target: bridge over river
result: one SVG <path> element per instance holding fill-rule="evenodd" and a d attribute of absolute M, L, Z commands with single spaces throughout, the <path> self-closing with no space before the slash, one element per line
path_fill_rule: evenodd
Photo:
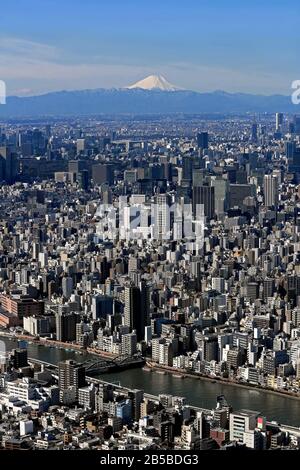
<path fill-rule="evenodd" d="M 126 355 L 121 355 L 114 358 L 96 357 L 92 359 L 90 358 L 80 363 L 85 366 L 87 376 L 91 376 L 98 375 L 102 373 L 110 372 L 116 370 L 120 370 L 132 368 L 136 367 L 140 367 L 145 364 L 145 359 L 139 355 L 135 355 L 131 357 Z M 30 361 L 34 363 L 44 365 L 50 369 L 57 369 L 59 366 L 36 359 L 30 358 Z"/>

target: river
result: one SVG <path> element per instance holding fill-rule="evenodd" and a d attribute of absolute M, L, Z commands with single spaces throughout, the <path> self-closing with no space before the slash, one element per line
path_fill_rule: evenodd
<path fill-rule="evenodd" d="M 217 395 L 224 394 L 227 400 L 233 407 L 236 410 L 244 408 L 258 411 L 262 413 L 270 420 L 275 420 L 282 423 L 300 427 L 300 399 L 296 399 L 272 394 L 264 391 L 250 390 L 227 384 L 213 383 L 208 381 L 190 378 L 181 379 L 168 374 L 162 375 L 155 372 L 148 372 L 138 368 L 115 372 L 100 375 L 99 378 L 114 383 L 120 382 L 120 384 L 127 387 L 141 389 L 148 393 L 155 395 L 162 393 L 183 396 L 187 398 L 189 404 L 210 409 L 215 406 Z M 50 363 L 57 364 L 60 360 L 73 359 L 81 363 L 92 356 L 86 353 L 80 354 L 70 350 L 46 347 L 41 345 L 28 344 L 28 353 L 29 357 L 36 358 Z M 17 341 L 0 338 L 6 342 L 8 351 L 17 346 Z"/>

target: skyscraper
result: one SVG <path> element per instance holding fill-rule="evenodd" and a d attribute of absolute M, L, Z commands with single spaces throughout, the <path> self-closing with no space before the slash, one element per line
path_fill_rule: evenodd
<path fill-rule="evenodd" d="M 208 132 L 202 132 L 197 134 L 197 144 L 198 148 L 204 149 L 208 149 L 209 137 Z"/>
<path fill-rule="evenodd" d="M 280 131 L 282 129 L 283 121 L 283 113 L 276 113 L 276 131 Z"/>
<path fill-rule="evenodd" d="M 264 178 L 264 196 L 265 206 L 268 207 L 276 206 L 278 202 L 278 193 L 279 195 L 278 186 L 278 177 L 273 175 L 265 175 Z"/>
<path fill-rule="evenodd" d="M 58 379 L 58 383 L 60 391 L 66 390 L 70 387 L 74 387 L 76 392 L 76 398 L 78 395 L 78 389 L 85 386 L 85 367 L 79 364 L 72 360 L 67 360 L 59 362 Z"/>
<path fill-rule="evenodd" d="M 63 296 L 67 299 L 69 299 L 72 293 L 73 289 L 73 279 L 70 277 L 63 277 L 62 282 L 62 288 Z"/>
<path fill-rule="evenodd" d="M 105 164 L 99 163 L 92 166 L 92 176 L 94 184 L 103 184 L 105 183 L 109 185 L 109 186 L 113 184 L 114 178 L 114 166 L 110 164 Z"/>
<path fill-rule="evenodd" d="M 193 165 L 193 158 L 189 156 L 183 156 L 182 161 L 182 178 L 183 180 L 192 181 Z"/>
<path fill-rule="evenodd" d="M 171 223 L 170 198 L 167 194 L 157 194 L 155 197 L 155 202 L 154 206 L 152 210 L 155 213 L 152 213 L 152 222 L 154 230 L 154 234 L 153 235 L 154 239 L 158 240 L 167 239 L 170 237 Z"/>
<path fill-rule="evenodd" d="M 222 178 L 216 178 L 211 180 L 211 186 L 214 187 L 215 207 L 215 211 L 217 215 L 224 213 L 227 208 L 228 202 L 228 192 L 229 188 L 228 181 L 227 181 Z"/>
<path fill-rule="evenodd" d="M 27 360 L 28 357 L 27 350 L 26 348 L 22 349 L 18 348 L 18 349 L 13 350 L 12 358 L 14 367 L 17 369 L 28 365 Z"/>
<path fill-rule="evenodd" d="M 288 141 L 286 142 L 285 143 L 285 152 L 287 159 L 288 157 L 289 163 L 290 163 L 294 162 L 293 161 L 294 154 L 296 153 L 296 142 L 294 141 Z"/>
<path fill-rule="evenodd" d="M 251 139 L 254 143 L 255 142 L 258 140 L 258 127 L 257 123 L 253 123 L 252 125 L 251 132 Z"/>
<path fill-rule="evenodd" d="M 0 147 L 0 181 L 4 181 L 10 184 L 14 183 L 16 178 L 17 172 L 17 157 L 15 153 L 8 147 L 6 146 L 2 146 L 4 147 Z"/>
<path fill-rule="evenodd" d="M 144 337 L 145 332 L 145 328 L 149 323 L 149 292 L 148 288 L 143 281 L 140 283 L 140 287 L 134 286 L 126 286 L 125 289 L 125 325 L 129 327 L 131 330 L 135 330 L 137 335 L 137 341 L 141 341 Z"/>
<path fill-rule="evenodd" d="M 296 116 L 298 115 L 294 116 L 294 130 L 297 135 L 300 135 L 300 116 Z"/>
<path fill-rule="evenodd" d="M 204 205 L 204 215 L 210 219 L 214 218 L 215 210 L 215 188 L 206 184 L 201 185 L 193 187 L 193 213 L 195 217 L 197 214 L 197 205 Z"/>
<path fill-rule="evenodd" d="M 76 177 L 78 178 L 78 176 L 82 171 L 87 169 L 87 164 L 85 160 L 77 159 L 79 160 L 70 160 L 68 163 L 68 171 L 74 173 L 76 173 Z"/>
<path fill-rule="evenodd" d="M 106 318 L 107 315 L 109 315 L 113 314 L 113 297 L 109 297 L 111 296 L 97 294 L 92 297 L 92 304 L 91 306 L 92 316 L 94 320 L 101 318 Z"/>
<path fill-rule="evenodd" d="M 296 141 L 292 140 L 293 141 L 289 141 L 285 142 L 285 153 L 288 160 L 288 170 L 292 173 L 299 173 L 300 171 L 300 148 L 297 147 L 297 145 Z"/>
<path fill-rule="evenodd" d="M 79 154 L 85 151 L 86 144 L 85 139 L 77 139 L 76 147 L 77 151 L 78 155 Z"/>
<path fill-rule="evenodd" d="M 134 355 L 136 353 L 137 337 L 135 332 L 134 331 L 132 332 L 127 334 L 123 334 L 122 337 L 122 354 L 124 354 L 130 356 Z"/>
<path fill-rule="evenodd" d="M 74 341 L 76 338 L 76 325 L 78 317 L 74 312 L 68 313 L 61 312 L 56 315 L 56 336 L 57 340 L 62 342 L 69 341 Z"/>

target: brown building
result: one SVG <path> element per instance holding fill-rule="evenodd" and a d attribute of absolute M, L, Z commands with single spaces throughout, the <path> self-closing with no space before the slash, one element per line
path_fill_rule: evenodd
<path fill-rule="evenodd" d="M 213 440 L 217 442 L 217 443 L 220 447 L 225 443 L 229 441 L 229 430 L 221 428 L 214 428 L 210 430 L 210 436 Z"/>
<path fill-rule="evenodd" d="M 0 313 L 0 326 L 8 327 L 13 326 L 22 325 L 24 316 L 25 317 L 36 315 L 43 315 L 44 311 L 44 301 L 38 301 L 27 296 L 12 294 L 8 294 L 2 293 L 0 296 L 0 302 L 1 306 Z"/>

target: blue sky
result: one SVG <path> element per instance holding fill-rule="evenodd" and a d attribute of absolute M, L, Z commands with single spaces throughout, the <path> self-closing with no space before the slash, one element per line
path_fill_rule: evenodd
<path fill-rule="evenodd" d="M 279 93 L 289 94 L 291 82 L 300 78 L 298 45 L 300 38 L 300 0 L 187 0 L 183 1 L 167 0 L 9 0 L 1 10 L 0 47 L 0 79 L 5 80 L 9 94 L 31 94 L 47 92 L 52 90 L 126 86 L 152 73 L 159 73 L 178 86 L 199 91 L 220 90 L 262 93 L 266 94 Z"/>

